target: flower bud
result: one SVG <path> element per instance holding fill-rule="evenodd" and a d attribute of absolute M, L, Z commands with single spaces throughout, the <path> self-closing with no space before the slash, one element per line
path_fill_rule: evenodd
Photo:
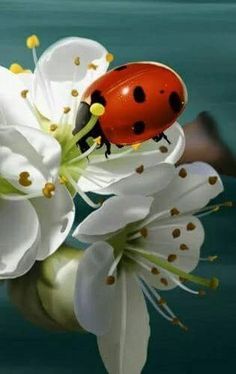
<path fill-rule="evenodd" d="M 35 324 L 51 330 L 61 330 L 68 331 L 81 330 L 74 314 L 74 294 L 75 282 L 78 265 L 84 251 L 62 246 L 59 250 L 42 262 L 37 262 L 31 270 L 24 276 L 8 281 L 8 289 L 10 297 L 12 301 L 26 318 Z"/>

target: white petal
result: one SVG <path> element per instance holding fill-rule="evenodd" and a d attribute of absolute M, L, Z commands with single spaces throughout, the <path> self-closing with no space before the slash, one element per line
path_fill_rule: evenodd
<path fill-rule="evenodd" d="M 210 165 L 201 162 L 197 162 L 192 164 L 180 165 L 177 169 L 176 177 L 171 182 L 166 189 L 154 196 L 155 198 L 152 208 L 151 213 L 155 213 L 174 208 L 176 208 L 182 213 L 202 208 L 208 204 L 209 200 L 214 198 L 221 192 L 223 191 L 223 185 L 218 174 Z M 214 184 L 209 183 L 211 177 L 216 177 Z M 187 176 L 183 177 L 180 176 L 181 172 Z"/>
<path fill-rule="evenodd" d="M 79 264 L 76 282 L 75 293 L 75 313 L 78 320 L 82 327 L 88 331 L 97 335 L 101 335 L 107 332 L 111 325 L 111 312 L 114 301 L 116 285 L 106 285 L 106 279 L 110 266 L 114 260 L 113 253 L 113 248 L 105 242 L 98 242 L 87 249 Z"/>
<path fill-rule="evenodd" d="M 139 286 L 136 280 L 132 274 L 126 274 L 127 279 L 122 279 L 125 275 L 123 273 L 117 284 L 116 295 L 113 306 L 113 316 L 111 328 L 107 334 L 98 338 L 98 342 L 99 350 L 107 371 L 111 374 L 137 374 L 141 373 L 147 357 L 148 342 L 150 334 L 149 318 L 144 298 Z"/>
<path fill-rule="evenodd" d="M 40 156 L 44 165 L 45 165 L 50 172 L 50 174 L 54 179 L 58 174 L 58 170 L 60 165 L 61 157 L 61 147 L 58 141 L 52 136 L 39 130 L 33 129 L 29 127 L 25 126 L 16 126 L 15 128 L 22 134 L 37 152 Z"/>
<path fill-rule="evenodd" d="M 0 259 L 0 278 L 14 278 L 22 275 L 30 269 L 36 259 L 40 235 L 40 228 L 36 212 L 29 201 L 13 202 L 0 199 L 0 233 L 1 241 L 0 248 L 1 246 Z"/>
<path fill-rule="evenodd" d="M 175 167 L 168 163 L 162 163 L 154 167 L 150 167 L 144 170 L 144 172 L 140 174 L 136 172 L 133 174 L 115 183 L 111 184 L 107 188 L 100 190 L 95 191 L 100 194 L 130 195 L 137 194 L 147 196 L 162 190 L 170 183 L 175 175 Z"/>
<path fill-rule="evenodd" d="M 4 127 L 0 129 L 0 175 L 6 179 L 18 189 L 27 193 L 38 192 L 42 190 L 47 180 L 51 179 L 50 171 L 48 169 L 43 163 L 40 155 L 24 136 L 16 129 L 12 127 Z M 24 187 L 20 179 L 20 174 L 23 172 L 28 172 L 31 185 Z M 36 134 L 41 133 L 37 130 L 34 130 Z"/>
<path fill-rule="evenodd" d="M 73 236 L 82 241 L 89 242 L 93 242 L 100 239 L 101 240 L 108 237 L 113 233 L 123 228 L 130 223 L 138 221 L 145 218 L 148 214 L 153 200 L 151 197 L 133 196 L 124 196 L 116 197 L 116 196 L 107 200 L 103 203 L 102 207 L 90 214 L 76 229 L 73 234 Z"/>
<path fill-rule="evenodd" d="M 23 125 L 32 127 L 39 128 L 38 122 L 27 105 L 26 101 L 21 95 L 22 91 L 27 88 L 24 84 L 18 77 L 18 75 L 11 73 L 7 68 L 0 67 L 0 125 Z"/>
<path fill-rule="evenodd" d="M 79 97 L 75 98 L 78 102 L 84 90 L 96 79 L 106 72 L 108 65 L 106 58 L 107 50 L 100 44 L 93 40 L 76 37 L 70 37 L 61 40 L 50 46 L 41 56 L 35 71 L 34 88 L 34 102 L 41 113 L 48 118 L 57 122 L 61 116 L 64 107 L 70 105 L 74 100 L 70 93 L 73 88 L 79 90 Z M 88 64 L 93 63 L 98 66 L 96 70 L 88 70 Z M 76 57 L 80 57 L 80 65 L 76 66 L 73 61 Z M 49 94 L 51 97 L 51 107 L 48 99 Z"/>
<path fill-rule="evenodd" d="M 55 195 L 49 199 L 44 197 L 37 198 L 31 200 L 34 207 L 37 213 L 41 227 L 41 239 L 40 248 L 37 256 L 37 260 L 42 260 L 44 259 L 56 251 L 58 248 L 64 241 L 69 233 L 73 223 L 75 214 L 75 210 L 73 201 L 69 193 L 65 187 L 59 184 L 56 185 Z"/>
<path fill-rule="evenodd" d="M 101 148 L 100 153 L 100 157 L 97 152 L 90 156 L 90 161 L 89 166 L 99 168 L 100 170 L 112 173 L 120 177 L 123 177 L 135 171 L 136 168 L 142 165 L 146 168 L 157 165 L 163 162 L 167 162 L 175 164 L 184 151 L 185 141 L 183 130 L 179 124 L 175 123 L 165 132 L 171 142 L 170 146 L 164 139 L 157 143 L 152 140 L 144 142 L 137 150 L 129 153 L 124 153 L 123 157 L 117 159 L 117 154 L 124 152 L 123 149 L 118 150 L 114 145 L 112 148 L 111 154 L 107 160 L 104 154 L 104 148 Z"/>
<path fill-rule="evenodd" d="M 189 273 L 198 265 L 200 253 L 200 249 L 204 241 L 204 229 L 199 219 L 193 216 L 185 215 L 179 217 L 166 219 L 167 220 L 157 221 L 153 224 L 147 226 L 148 234 L 146 238 L 138 239 L 135 243 L 136 246 L 151 252 L 155 252 L 168 261 L 169 255 L 175 255 L 176 259 L 171 264 L 184 271 Z M 168 290 L 176 286 L 176 285 L 170 278 L 167 272 L 158 267 L 160 274 L 156 275 L 148 274 L 145 273 L 145 277 L 149 279 L 150 283 L 159 289 Z M 167 280 L 168 284 L 166 285 L 161 282 L 162 277 Z"/>

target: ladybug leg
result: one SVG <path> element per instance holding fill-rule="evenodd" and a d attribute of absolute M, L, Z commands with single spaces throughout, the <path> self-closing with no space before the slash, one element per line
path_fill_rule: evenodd
<path fill-rule="evenodd" d="M 116 147 L 121 148 L 125 147 L 123 146 L 125 145 L 116 144 Z"/>
<path fill-rule="evenodd" d="M 82 153 L 86 152 L 90 147 L 89 146 L 87 143 L 86 139 L 84 138 L 83 138 L 77 142 L 77 144 L 79 147 Z"/>
<path fill-rule="evenodd" d="M 111 144 L 106 140 L 105 139 L 104 143 L 106 147 L 105 157 L 108 158 L 108 157 L 111 153 Z"/>
<path fill-rule="evenodd" d="M 161 133 L 158 135 L 152 138 L 155 142 L 159 142 L 160 140 L 164 139 L 169 143 L 167 144 L 171 144 L 171 143 L 168 138 L 164 133 L 163 131 L 162 133 Z"/>

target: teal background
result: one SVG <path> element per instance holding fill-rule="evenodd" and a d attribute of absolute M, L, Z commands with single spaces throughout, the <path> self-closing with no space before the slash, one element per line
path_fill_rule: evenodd
<path fill-rule="evenodd" d="M 235 127 L 236 109 L 236 42 L 236 1 L 195 1 L 135 1 L 26 0 L 0 0 L 0 64 L 6 66 L 15 61 L 32 68 L 31 53 L 25 46 L 25 38 L 30 34 L 35 33 L 39 35 L 41 40 L 41 51 L 53 42 L 64 36 L 76 35 L 97 39 L 116 55 L 116 64 L 134 60 L 156 60 L 169 64 L 183 76 L 187 84 L 189 93 L 189 105 L 181 120 L 182 123 L 193 118 L 200 110 L 211 110 L 218 120 L 221 134 L 229 146 L 235 151 L 236 133 Z M 198 271 L 204 275 L 217 275 L 221 280 L 221 285 L 218 291 L 208 293 L 204 299 L 187 294 L 180 290 L 169 292 L 166 297 L 173 308 L 189 327 L 189 332 L 185 333 L 170 325 L 158 315 L 151 313 L 152 335 L 150 343 L 148 363 L 142 373 L 177 374 L 218 373 L 235 371 L 236 357 L 235 329 L 236 325 L 236 274 L 236 243 L 235 226 L 236 210 L 232 209 L 222 211 L 203 220 L 206 231 L 206 239 L 203 249 L 204 255 L 218 254 L 221 259 L 215 264 L 202 264 Z M 97 351 L 95 338 L 91 335 L 83 335 L 64 333 L 51 333 L 38 328 L 25 321 L 9 303 L 3 286 L 0 293 L 0 374 L 42 374 L 101 373 L 105 372 Z M 236 181 L 231 178 L 224 178 L 226 192 L 218 199 L 222 200 L 235 199 Z M 86 206 L 82 204 L 81 215 L 87 214 Z"/>

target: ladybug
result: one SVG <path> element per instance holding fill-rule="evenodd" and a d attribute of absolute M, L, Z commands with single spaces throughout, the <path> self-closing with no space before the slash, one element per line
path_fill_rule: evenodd
<path fill-rule="evenodd" d="M 75 126 L 73 134 L 77 133 L 86 125 L 90 118 L 90 106 L 95 103 L 101 103 L 105 108 L 105 112 L 99 119 L 93 129 L 82 138 L 78 143 L 82 153 L 88 149 L 87 139 L 91 137 L 95 138 L 101 136 L 101 146 L 106 145 L 106 158 L 111 152 L 111 143 L 121 147 L 139 143 L 151 139 L 157 142 L 163 138 L 170 143 L 165 134 L 164 131 L 173 124 L 184 109 L 187 101 L 187 91 L 184 83 L 180 76 L 173 70 L 169 67 L 159 63 L 151 62 L 135 62 L 117 67 L 100 77 L 89 86 L 84 93 L 78 109 Z"/>

